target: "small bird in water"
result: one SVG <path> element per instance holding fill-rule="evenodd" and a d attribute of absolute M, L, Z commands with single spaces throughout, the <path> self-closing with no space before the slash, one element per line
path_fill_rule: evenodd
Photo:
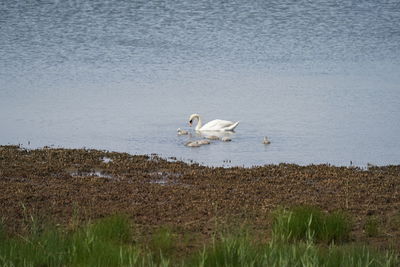
<path fill-rule="evenodd" d="M 207 145 L 211 143 L 209 140 L 203 139 L 202 140 L 190 141 L 185 144 L 185 146 L 192 147 L 200 147 L 202 145 Z"/>
<path fill-rule="evenodd" d="M 219 140 L 219 137 L 214 135 L 209 136 L 205 137 L 210 140 Z"/>
<path fill-rule="evenodd" d="M 190 133 L 188 131 L 180 129 L 179 127 L 177 130 L 178 135 L 187 135 Z"/>
<path fill-rule="evenodd" d="M 196 141 L 190 141 L 186 143 L 185 146 L 192 147 L 199 147 L 202 145 L 200 144 Z"/>
<path fill-rule="evenodd" d="M 205 139 L 200 140 L 196 141 L 198 144 L 203 145 L 210 144 L 210 141 Z"/>
<path fill-rule="evenodd" d="M 228 142 L 233 140 L 230 138 L 225 136 L 225 138 L 224 136 L 221 140 L 225 142 Z"/>
<path fill-rule="evenodd" d="M 263 144 L 270 144 L 271 143 L 267 136 L 265 136 L 263 142 Z"/>

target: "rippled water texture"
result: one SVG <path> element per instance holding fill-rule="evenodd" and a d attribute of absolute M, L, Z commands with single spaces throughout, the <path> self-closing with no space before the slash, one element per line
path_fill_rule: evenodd
<path fill-rule="evenodd" d="M 133 154 L 154 153 L 216 166 L 243 165 L 247 166 L 283 162 L 292 162 L 301 164 L 322 163 L 349 165 L 350 160 L 356 165 L 377 164 L 400 164 L 400 1 L 158 1 L 6 1 L 0 1 L 0 144 L 21 143 L 27 148 L 48 145 L 68 147 L 87 147 L 128 152 Z M 176 128 L 186 129 L 190 113 L 200 113 L 206 121 L 216 118 L 241 121 L 231 142 L 218 142 L 198 148 L 188 148 L 183 145 L 190 137 L 176 135 Z M 272 144 L 262 145 L 263 136 L 268 136 Z"/>

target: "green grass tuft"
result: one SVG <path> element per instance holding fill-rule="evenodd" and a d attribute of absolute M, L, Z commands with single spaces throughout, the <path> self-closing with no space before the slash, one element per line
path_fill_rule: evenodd
<path fill-rule="evenodd" d="M 349 240 L 349 234 L 351 230 L 352 224 L 351 220 L 347 214 L 341 211 L 336 211 L 330 214 L 325 215 L 324 222 L 324 228 L 320 236 L 322 241 L 329 242 L 341 242 Z"/>
<path fill-rule="evenodd" d="M 379 226 L 378 219 L 375 217 L 368 217 L 368 218 L 364 226 L 364 230 L 367 236 L 370 237 L 374 237 L 378 236 L 379 232 Z"/>
<path fill-rule="evenodd" d="M 253 244 L 249 239 L 232 237 L 223 239 L 219 242 L 213 244 L 211 248 L 206 248 L 194 258 L 186 262 L 186 266 L 234 266 L 326 266 L 396 266 L 400 263 L 398 257 L 394 254 L 389 253 L 384 254 L 370 250 L 362 246 L 340 246 L 332 245 L 327 248 L 322 248 L 311 242 L 303 242 L 289 243 L 273 240 L 266 244 Z"/>
<path fill-rule="evenodd" d="M 125 265 L 135 262 L 139 259 L 139 249 L 126 243 L 132 238 L 130 230 L 130 225 L 127 219 L 123 217 L 115 216 L 90 224 L 71 233 L 62 230 L 54 227 L 47 227 L 44 231 L 31 233 L 29 237 L 25 237 L 6 239 L 0 246 L 0 266 L 88 266 L 114 266 Z"/>
<path fill-rule="evenodd" d="M 156 258 L 160 256 L 170 256 L 172 253 L 176 243 L 175 236 L 172 232 L 168 227 L 163 227 L 155 231 L 150 242 L 150 249 L 156 253 Z"/>
<path fill-rule="evenodd" d="M 127 217 L 119 215 L 115 215 L 98 221 L 94 224 L 89 224 L 85 230 L 92 232 L 93 236 L 102 240 L 111 241 L 118 243 L 127 243 L 133 241 L 133 237 L 132 226 Z"/>
<path fill-rule="evenodd" d="M 390 266 L 399 266 L 400 262 L 397 254 L 377 252 L 362 246 L 337 245 L 321 246 L 313 242 L 312 236 L 318 236 L 319 224 L 313 223 L 312 218 L 324 225 L 321 229 L 333 229 L 342 228 L 341 217 L 334 213 L 326 215 L 315 209 L 304 208 L 293 210 L 278 210 L 276 220 L 285 225 L 290 225 L 292 218 L 300 222 L 295 212 L 301 212 L 302 218 L 306 220 L 306 241 L 292 242 L 283 242 L 275 237 L 267 243 L 255 242 L 256 238 L 245 231 L 237 231 L 234 235 L 223 236 L 191 257 L 187 258 L 175 258 L 174 250 L 176 250 L 178 240 L 168 228 L 161 228 L 153 236 L 149 246 L 135 243 L 132 233 L 132 227 L 127 218 L 122 216 L 115 216 L 97 221 L 71 231 L 55 227 L 45 227 L 42 231 L 31 233 L 27 236 L 10 237 L 4 230 L 1 235 L 2 223 L 0 225 L 0 266 L 168 266 Z M 332 234 L 331 239 L 335 236 L 342 236 L 341 231 L 337 232 L 329 230 Z M 304 236 L 304 229 L 295 225 L 298 229 L 299 237 Z M 275 228 L 275 234 L 288 234 Z M 307 212 L 311 212 L 312 216 L 303 216 Z"/>
<path fill-rule="evenodd" d="M 185 264 L 188 266 L 251 266 L 260 261 L 259 256 L 260 258 L 262 254 L 260 248 L 254 246 L 248 237 L 244 235 L 239 236 L 235 236 L 221 237 L 220 241 L 214 241 L 210 247 L 204 249 L 194 257 Z"/>
<path fill-rule="evenodd" d="M 295 241 L 302 240 L 306 241 L 310 240 L 321 241 L 329 243 L 346 241 L 348 239 L 351 228 L 351 223 L 349 217 L 342 212 L 335 212 L 327 215 L 317 208 L 306 206 L 299 206 L 287 210 L 283 209 L 279 209 L 274 212 L 273 235 L 275 239 L 283 241 Z"/>

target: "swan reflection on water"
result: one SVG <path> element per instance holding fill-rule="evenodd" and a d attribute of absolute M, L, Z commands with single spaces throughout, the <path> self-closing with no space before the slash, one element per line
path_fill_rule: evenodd
<path fill-rule="evenodd" d="M 226 137 L 227 138 L 233 138 L 231 137 L 235 134 L 234 133 L 233 131 L 222 132 L 216 131 L 204 131 L 200 132 L 196 132 L 196 135 L 202 137 L 203 137 L 210 140 L 221 140 Z"/>

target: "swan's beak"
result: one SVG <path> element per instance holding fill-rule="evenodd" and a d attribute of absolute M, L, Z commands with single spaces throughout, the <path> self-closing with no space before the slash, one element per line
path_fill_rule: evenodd
<path fill-rule="evenodd" d="M 191 128 L 192 124 L 192 120 L 189 121 L 189 125 Z"/>

